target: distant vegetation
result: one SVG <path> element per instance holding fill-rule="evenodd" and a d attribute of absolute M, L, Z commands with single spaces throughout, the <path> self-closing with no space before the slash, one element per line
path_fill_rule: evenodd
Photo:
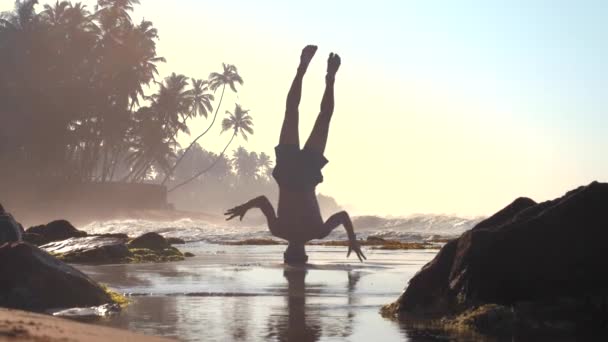
<path fill-rule="evenodd" d="M 39 12 L 36 0 L 15 1 L 15 10 L 0 14 L 0 166 L 0 183 L 16 185 L 13 195 L 28 187 L 36 190 L 23 203 L 35 200 L 44 201 L 37 191 L 50 180 L 55 184 L 66 184 L 119 182 L 163 184 L 168 188 L 170 201 L 179 209 L 202 210 L 221 210 L 262 193 L 277 197 L 277 188 L 271 180 L 272 163 L 269 154 L 248 151 L 242 147 L 226 154 L 234 140 L 253 134 L 253 120 L 248 110 L 237 104 L 231 104 L 224 118 L 217 120 L 226 90 L 236 92 L 244 82 L 235 66 L 223 63 L 221 71 L 210 73 L 208 79 L 198 79 L 175 73 L 159 79 L 157 65 L 166 61 L 157 52 L 158 33 L 152 22 L 145 20 L 137 23 L 132 20 L 133 6 L 140 3 L 136 0 L 99 0 L 93 9 L 76 2 L 60 1 L 45 6 Z M 205 150 L 196 142 L 217 123 L 230 135 L 223 150 L 216 153 Z M 209 123 L 202 132 L 189 132 L 188 121 L 201 116 L 209 119 Z M 175 138 L 181 133 L 193 135 L 192 143 L 182 149 Z M 338 207 L 332 198 L 320 195 L 321 207 L 336 211 Z"/>
<path fill-rule="evenodd" d="M 163 79 L 158 78 L 157 65 L 166 61 L 155 51 L 159 33 L 150 21 L 132 22 L 131 13 L 138 0 L 99 0 L 94 9 L 68 1 L 57 1 L 53 6 L 45 5 L 42 11 L 36 12 L 36 0 L 16 1 L 14 10 L 0 15 L 0 161 L 3 177 L 17 175 L 25 179 L 43 178 L 74 182 L 148 182 L 177 184 L 172 172 L 182 160 L 176 138 L 179 133 L 190 134 L 187 123 L 191 118 L 213 114 L 209 128 L 215 123 L 226 88 L 234 92 L 243 81 L 234 65 L 224 64 L 222 71 L 211 73 L 207 81 L 173 73 Z M 222 122 L 223 130 L 233 132 L 224 151 L 239 133 L 243 136 L 253 133 L 251 116 L 239 104 Z M 192 165 L 191 176 L 201 172 L 200 165 Z M 206 133 L 201 132 L 186 150 L 192 150 L 196 140 Z M 221 95 L 216 104 L 214 92 L 221 89 Z"/>

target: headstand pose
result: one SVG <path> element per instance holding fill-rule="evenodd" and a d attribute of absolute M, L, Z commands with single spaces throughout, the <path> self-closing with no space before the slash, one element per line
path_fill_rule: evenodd
<path fill-rule="evenodd" d="M 260 196 L 227 211 L 228 220 L 238 217 L 242 220 L 248 209 L 259 208 L 266 217 L 269 229 L 274 236 L 287 240 L 289 244 L 284 256 L 285 263 L 305 263 L 307 259 L 304 247 L 305 243 L 313 239 L 322 239 L 341 224 L 345 227 L 349 240 L 348 257 L 353 250 L 362 262 L 365 257 L 358 244 L 348 212 L 342 211 L 333 215 L 324 223 L 321 215 L 315 192 L 315 186 L 323 181 L 321 170 L 328 161 L 323 155 L 326 145 L 330 121 L 334 108 L 334 89 L 335 75 L 340 65 L 340 57 L 336 54 L 330 53 L 328 61 L 325 90 L 321 104 L 321 109 L 309 138 L 301 150 L 298 129 L 299 113 L 298 108 L 300 102 L 303 78 L 309 64 L 317 49 L 316 46 L 309 45 L 303 49 L 295 78 L 288 93 L 285 116 L 280 136 L 279 145 L 275 148 L 276 156 L 276 166 L 272 174 L 280 187 L 278 211 L 278 216 L 266 196 Z"/>

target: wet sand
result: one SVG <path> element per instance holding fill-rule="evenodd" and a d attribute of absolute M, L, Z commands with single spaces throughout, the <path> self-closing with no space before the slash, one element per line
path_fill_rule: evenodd
<path fill-rule="evenodd" d="M 408 280 L 427 262 L 435 256 L 436 250 L 384 251 L 367 249 L 368 262 L 361 263 L 352 257 L 346 260 L 346 247 L 313 246 L 307 249 L 310 264 L 304 267 L 291 267 L 282 265 L 282 252 L 286 246 L 225 246 L 201 243 L 183 245 L 182 250 L 195 253 L 196 257 L 178 263 L 131 265 L 79 266 L 79 268 L 97 280 L 120 292 L 130 294 L 133 302 L 119 315 L 101 320 L 99 324 L 126 329 L 146 334 L 170 337 L 185 341 L 254 341 L 258 340 L 299 341 L 326 341 L 333 340 L 366 341 L 380 338 L 384 341 L 421 340 L 415 337 L 419 332 L 408 331 L 395 322 L 382 318 L 379 313 L 380 307 L 395 300 L 399 296 Z"/>
<path fill-rule="evenodd" d="M 151 336 L 145 336 L 127 331 L 98 326 L 89 325 L 50 316 L 9 309 L 0 308 L 0 341 L 46 341 L 50 342 L 69 341 L 103 342 L 107 341 L 150 342 L 155 342 L 172 341 L 168 339 Z"/>

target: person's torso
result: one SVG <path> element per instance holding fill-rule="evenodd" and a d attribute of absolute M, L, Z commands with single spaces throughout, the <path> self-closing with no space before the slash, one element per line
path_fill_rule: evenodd
<path fill-rule="evenodd" d="M 279 227 L 286 234 L 288 234 L 299 240 L 307 240 L 314 239 L 318 232 L 322 227 L 324 222 L 321 215 L 319 205 L 314 190 L 302 192 L 296 192 L 280 189 L 279 202 L 277 214 Z"/>

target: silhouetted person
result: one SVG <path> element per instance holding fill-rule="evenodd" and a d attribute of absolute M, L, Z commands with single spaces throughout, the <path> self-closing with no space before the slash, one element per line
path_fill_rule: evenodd
<path fill-rule="evenodd" d="M 304 246 L 309 240 L 325 238 L 334 229 L 341 225 L 345 227 L 349 240 L 348 257 L 353 250 L 361 261 L 365 258 L 357 241 L 351 220 L 347 212 L 342 211 L 333 215 L 324 223 L 321 215 L 314 188 L 324 180 L 321 171 L 328 161 L 324 156 L 331 118 L 334 108 L 334 88 L 335 76 L 341 62 L 339 55 L 331 53 L 328 60 L 325 91 L 321 103 L 321 109 L 311 134 L 301 150 L 298 131 L 299 113 L 298 108 L 300 102 L 303 78 L 309 64 L 317 49 L 316 46 L 308 45 L 303 50 L 295 78 L 288 93 L 285 116 L 280 136 L 279 145 L 275 148 L 276 156 L 276 164 L 273 175 L 280 188 L 278 210 L 278 216 L 266 196 L 260 196 L 227 211 L 228 220 L 238 216 L 241 220 L 250 208 L 259 208 L 265 215 L 270 232 L 275 236 L 287 240 L 289 244 L 284 256 L 285 263 L 305 263 L 307 259 Z"/>
<path fill-rule="evenodd" d="M 0 244 L 7 242 L 13 242 L 22 240 L 23 229 L 21 225 L 13 218 L 11 214 L 7 213 L 2 205 L 0 203 Z"/>

